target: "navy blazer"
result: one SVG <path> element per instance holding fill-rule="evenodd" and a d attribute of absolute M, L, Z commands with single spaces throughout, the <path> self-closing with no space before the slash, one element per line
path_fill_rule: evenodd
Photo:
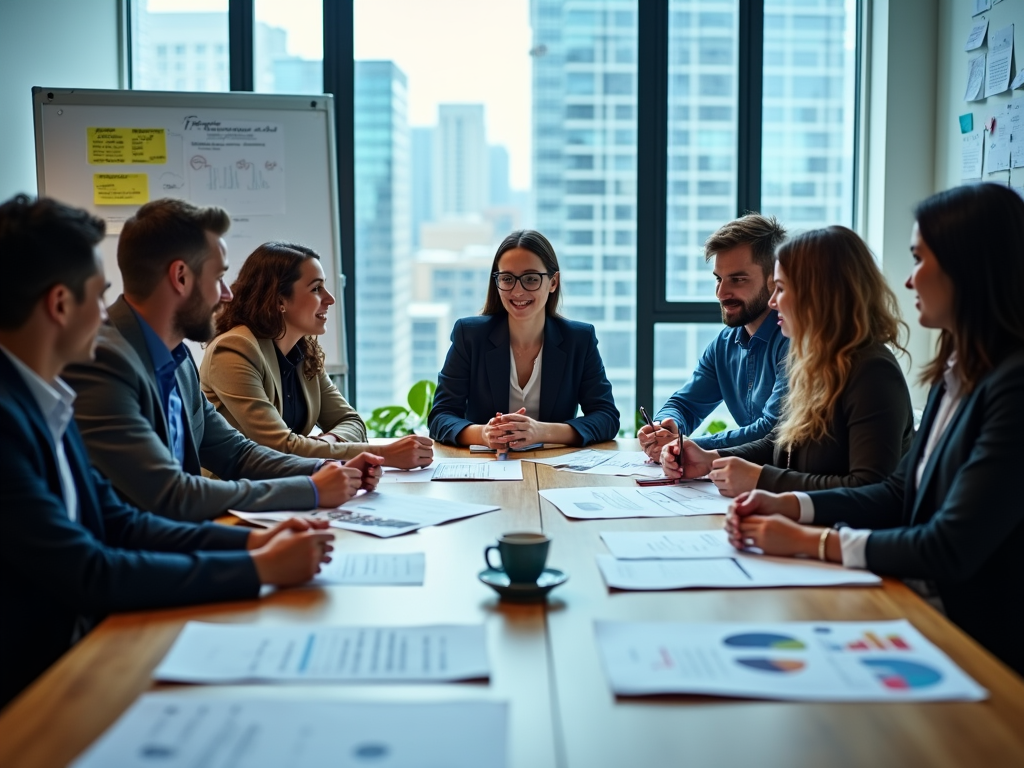
<path fill-rule="evenodd" d="M 456 322 L 451 336 L 452 344 L 438 379 L 438 387 L 428 421 L 431 438 L 455 446 L 457 435 L 468 426 L 485 423 L 498 412 L 505 413 L 509 410 L 510 342 L 507 315 L 464 317 Z M 597 346 L 595 331 L 592 325 L 549 316 L 545 324 L 542 356 L 540 422 L 567 423 L 581 436 L 583 445 L 616 439 L 620 426 L 619 415 Z M 585 416 L 576 417 L 580 405 Z"/>
<path fill-rule="evenodd" d="M 1019 474 L 1021 436 L 1024 432 L 1024 351 L 1018 351 L 1004 360 L 963 399 L 926 464 L 919 487 L 913 492 L 913 477 L 933 425 L 945 387 L 940 383 L 932 389 L 916 438 L 894 474 L 881 483 L 854 489 L 833 490 L 809 493 L 815 508 L 814 523 L 829 525 L 844 522 L 856 528 L 875 529 L 866 542 L 866 566 L 879 574 L 933 580 L 948 617 L 1017 672 L 1024 675 L 1024 505 L 1015 481 Z"/>
<path fill-rule="evenodd" d="M 226 526 L 175 523 L 138 510 L 123 503 L 106 480 L 92 468 L 73 420 L 62 441 L 77 489 L 79 511 L 77 523 L 68 519 L 53 440 L 37 403 L 15 366 L 0 352 L 0 516 L 0 704 L 1 708 L 71 647 L 73 639 L 110 612 L 149 609 L 211 601 L 257 598 L 260 580 L 246 546 L 249 531 Z"/>

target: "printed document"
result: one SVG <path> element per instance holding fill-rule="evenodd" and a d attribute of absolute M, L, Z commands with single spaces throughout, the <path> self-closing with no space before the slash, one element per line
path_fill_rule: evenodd
<path fill-rule="evenodd" d="M 489 701 L 441 701 L 408 703 L 339 701 L 320 697 L 313 699 L 271 699 L 252 694 L 212 695 L 206 691 L 197 694 L 149 693 L 139 698 L 97 742 L 72 764 L 72 768 L 302 768 L 313 766 L 360 768 L 368 766 L 445 766 L 449 768 L 505 768 L 507 747 L 507 703 Z"/>
<path fill-rule="evenodd" d="M 987 70 L 985 78 L 985 98 L 1009 90 L 1011 71 L 1011 64 L 1013 45 L 1013 24 L 989 33 L 989 49 L 987 61 Z"/>
<path fill-rule="evenodd" d="M 332 555 L 332 562 L 322 566 L 321 571 L 310 583 L 324 585 L 383 585 L 420 586 L 424 583 L 425 567 L 425 553 L 366 553 L 360 552 L 339 554 L 336 550 Z"/>
<path fill-rule="evenodd" d="M 741 553 L 734 550 L 731 557 L 710 558 L 625 560 L 608 555 L 597 555 L 597 563 L 607 586 L 618 589 L 646 591 L 697 588 L 756 588 L 776 587 L 881 586 L 881 578 L 871 572 L 845 568 L 839 565 L 804 559 L 771 557 Z"/>
<path fill-rule="evenodd" d="M 373 492 L 360 495 L 336 508 L 307 511 L 261 512 L 242 512 L 231 510 L 231 514 L 242 519 L 259 525 L 270 526 L 291 517 L 328 520 L 331 527 L 371 534 L 383 538 L 404 534 L 418 529 L 499 509 L 496 505 L 475 504 L 417 496 Z"/>
<path fill-rule="evenodd" d="M 493 458 L 438 458 L 426 467 L 413 470 L 386 469 L 380 483 L 415 483 L 435 481 L 470 480 L 523 480 L 521 460 L 507 460 L 499 461 Z"/>
<path fill-rule="evenodd" d="M 611 689 L 618 695 L 693 694 L 803 701 L 980 701 L 989 694 L 962 671 L 947 656 L 904 620 L 867 622 L 790 622 L 768 623 L 595 622 L 595 634 Z"/>
<path fill-rule="evenodd" d="M 983 85 L 985 77 L 986 61 L 986 55 L 984 53 L 968 61 L 968 80 L 964 98 L 965 101 L 972 101 L 981 99 L 983 96 Z"/>
<path fill-rule="evenodd" d="M 983 133 L 981 130 L 962 135 L 962 155 L 961 176 L 962 180 L 980 179 L 982 175 L 983 139 Z"/>
<path fill-rule="evenodd" d="M 586 449 L 556 457 L 543 459 L 523 459 L 536 463 L 550 465 L 562 471 L 615 476 L 665 477 L 664 473 L 660 465 L 651 462 L 643 451 L 603 451 Z"/>
<path fill-rule="evenodd" d="M 377 627 L 303 625 L 215 624 L 189 621 L 154 673 L 154 679 L 172 682 L 216 684 L 254 682 L 437 682 L 487 678 L 490 674 L 484 625 L 453 625 Z"/>
<path fill-rule="evenodd" d="M 638 487 L 585 487 L 540 490 L 539 494 L 553 504 L 567 517 L 579 519 L 596 519 L 685 516 L 694 515 L 726 514 L 731 500 L 722 496 L 714 485 L 703 482 L 646 488 Z"/>
<path fill-rule="evenodd" d="M 725 531 L 720 529 L 701 531 L 622 531 L 600 533 L 601 537 L 611 553 L 616 559 L 636 560 L 655 559 L 732 558 L 738 551 L 729 543 Z"/>

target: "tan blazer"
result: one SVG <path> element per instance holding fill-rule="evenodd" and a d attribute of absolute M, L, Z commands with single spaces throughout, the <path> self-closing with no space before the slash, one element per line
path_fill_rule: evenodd
<path fill-rule="evenodd" d="M 301 433 L 292 432 L 282 419 L 282 388 L 281 377 L 273 340 L 257 339 L 246 326 L 236 326 L 213 340 L 206 350 L 199 370 L 203 392 L 220 414 L 249 439 L 284 453 L 316 458 L 347 459 L 369 449 L 365 424 L 324 372 L 312 380 L 307 380 L 301 370 L 297 371 L 306 403 L 308 416 Z M 324 432 L 331 432 L 344 442 L 330 443 L 307 436 L 315 424 Z"/>

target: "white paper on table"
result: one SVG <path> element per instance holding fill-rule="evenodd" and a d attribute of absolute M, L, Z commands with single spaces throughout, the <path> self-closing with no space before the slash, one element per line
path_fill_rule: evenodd
<path fill-rule="evenodd" d="M 153 674 L 155 680 L 190 683 L 295 682 L 437 682 L 487 678 L 490 673 L 484 625 L 454 625 L 371 627 L 300 625 L 215 624 L 189 621 Z"/>
<path fill-rule="evenodd" d="M 431 481 L 464 481 L 468 480 L 489 481 L 523 481 L 521 459 L 507 460 L 485 459 L 481 462 L 461 459 L 457 460 L 453 459 L 439 463 L 434 472 Z"/>
<path fill-rule="evenodd" d="M 986 141 L 987 146 L 984 155 L 985 174 L 1009 170 L 1011 159 L 1011 136 L 1009 116 L 1005 117 L 999 116 L 996 120 L 994 132 L 990 133 Z"/>
<path fill-rule="evenodd" d="M 973 101 L 982 98 L 985 75 L 986 63 L 986 55 L 984 53 L 968 61 L 968 76 L 965 94 L 964 101 Z"/>
<path fill-rule="evenodd" d="M 1007 112 L 1006 121 L 1010 135 L 1010 163 L 1013 168 L 1024 167 L 1024 99 L 1015 99 L 1006 105 Z"/>
<path fill-rule="evenodd" d="M 624 476 L 665 477 L 661 466 L 650 461 L 645 453 L 641 451 L 603 451 L 587 449 L 556 457 L 543 459 L 525 459 L 523 460 L 555 467 L 560 471 L 564 471 L 611 476 Z"/>
<path fill-rule="evenodd" d="M 881 578 L 871 572 L 844 568 L 838 565 L 812 560 L 770 557 L 740 553 L 734 550 L 731 557 L 699 559 L 673 559 L 621 560 L 609 555 L 597 555 L 597 563 L 607 586 L 618 589 L 646 591 L 698 588 L 758 588 L 781 587 L 870 586 L 881 585 Z"/>
<path fill-rule="evenodd" d="M 965 45 L 964 51 L 971 51 L 980 47 L 984 42 L 988 27 L 988 19 L 980 19 L 974 22 Z"/>
<path fill-rule="evenodd" d="M 992 0 L 973 0 L 973 8 L 972 17 L 991 9 L 992 5 Z"/>
<path fill-rule="evenodd" d="M 321 572 L 313 579 L 312 584 L 335 585 L 344 585 L 419 586 L 423 584 L 425 575 L 425 552 L 407 553 L 372 553 L 356 552 L 339 554 L 336 550 L 332 557 L 332 562 L 321 566 Z"/>
<path fill-rule="evenodd" d="M 1006 27 L 989 33 L 989 41 L 987 63 L 987 70 L 985 80 L 985 98 L 1008 90 L 1010 81 L 1013 44 L 1013 23 Z"/>
<path fill-rule="evenodd" d="M 375 701 L 357 702 L 322 699 L 261 699 L 250 696 L 214 696 L 204 692 L 196 696 L 177 693 L 145 693 L 73 764 L 73 768 L 175 768 L 301 768 L 330 765 L 334 768 L 357 768 L 370 765 L 390 766 L 441 765 L 451 768 L 504 768 L 507 762 L 507 703 L 484 701 L 394 703 Z"/>
<path fill-rule="evenodd" d="M 811 701 L 979 701 L 989 695 L 906 620 L 866 622 L 787 622 L 769 623 L 595 622 L 595 636 L 612 691 L 623 696 L 675 693 Z"/>
<path fill-rule="evenodd" d="M 602 532 L 601 537 L 614 558 L 622 560 L 733 558 L 738 552 L 730 543 L 724 530 L 707 530 L 703 531 L 628 531 Z"/>
<path fill-rule="evenodd" d="M 592 449 L 584 449 L 558 456 L 540 459 L 536 458 L 528 458 L 523 460 L 539 464 L 543 464 L 555 467 L 572 467 L 574 471 L 583 471 L 600 464 L 609 458 L 608 454 L 617 453 L 612 451 L 600 451 Z"/>
<path fill-rule="evenodd" d="M 540 495 L 553 504 L 567 517 L 579 519 L 597 519 L 686 516 L 695 515 L 726 514 L 731 500 L 722 496 L 714 485 L 702 482 L 697 483 L 646 488 L 634 487 L 591 487 L 548 489 L 539 491 Z"/>
<path fill-rule="evenodd" d="M 982 163 L 984 142 L 983 133 L 981 130 L 962 135 L 962 149 L 961 180 L 980 179 L 982 175 Z"/>
<path fill-rule="evenodd" d="M 207 115 L 192 115 L 184 119 L 183 127 L 186 170 L 190 191 L 190 200 L 196 204 L 220 206 L 231 212 L 232 216 L 284 214 L 285 210 L 285 165 L 283 125 L 250 121 L 225 121 L 213 119 Z"/>
<path fill-rule="evenodd" d="M 496 461 L 494 458 L 437 458 L 425 467 L 407 470 L 392 468 L 385 468 L 380 483 L 412 483 L 429 482 L 433 480 L 434 474 L 438 467 L 447 464 L 483 464 Z"/>
<path fill-rule="evenodd" d="M 1024 85 L 1024 68 L 1021 68 L 1018 72 L 1011 84 L 1011 90 L 1016 89 Z"/>
<path fill-rule="evenodd" d="M 282 520 L 292 517 L 301 517 L 307 519 L 327 519 L 331 527 L 366 533 L 385 538 L 404 534 L 418 529 L 500 509 L 497 505 L 474 504 L 444 499 L 377 492 L 360 495 L 336 508 L 305 511 L 260 512 L 253 513 L 230 510 L 231 514 L 252 523 L 271 526 Z"/>

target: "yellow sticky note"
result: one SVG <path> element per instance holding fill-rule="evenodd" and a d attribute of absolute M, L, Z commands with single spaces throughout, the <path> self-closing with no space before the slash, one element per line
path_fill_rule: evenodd
<path fill-rule="evenodd" d="M 148 174 L 143 173 L 125 174 L 93 173 L 94 205 L 126 205 L 143 204 L 149 202 Z"/>
<path fill-rule="evenodd" d="M 140 128 L 88 127 L 87 132 L 88 158 L 89 164 L 163 164 L 167 163 L 166 140 L 166 130 L 161 128 Z"/>

